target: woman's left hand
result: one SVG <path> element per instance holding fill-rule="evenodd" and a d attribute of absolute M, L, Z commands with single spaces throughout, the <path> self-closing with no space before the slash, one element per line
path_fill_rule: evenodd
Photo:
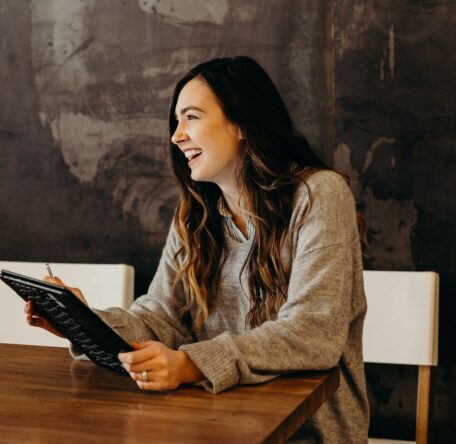
<path fill-rule="evenodd" d="M 132 342 L 131 344 L 135 351 L 119 354 L 118 357 L 121 362 L 130 375 L 141 389 L 159 391 L 163 391 L 176 389 L 180 384 L 187 383 L 196 382 L 203 379 L 203 375 L 186 354 L 184 351 L 177 351 L 170 349 L 161 343 L 154 341 L 148 341 L 143 343 Z"/>

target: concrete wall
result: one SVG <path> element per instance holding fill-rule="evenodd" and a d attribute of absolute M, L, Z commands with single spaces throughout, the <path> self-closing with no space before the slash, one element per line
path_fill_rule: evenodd
<path fill-rule="evenodd" d="M 365 267 L 381 270 L 435 270 L 441 275 L 440 358 L 441 364 L 435 373 L 432 403 L 432 432 L 437 443 L 454 442 L 456 411 L 455 323 L 456 307 L 453 296 L 456 288 L 456 177 L 455 123 L 456 119 L 456 74 L 454 52 L 456 41 L 456 2 L 450 1 L 416 2 L 404 0 L 384 1 L 336 0 L 334 13 L 335 45 L 334 55 L 337 139 L 337 146 L 333 153 L 334 165 L 348 173 L 369 227 L 370 248 Z M 414 392 L 417 375 L 415 370 L 402 367 L 367 366 L 373 416 L 371 426 L 373 435 L 390 432 L 398 437 L 413 439 L 415 405 Z"/>
<path fill-rule="evenodd" d="M 9 260 L 88 262 L 128 262 L 137 268 L 137 295 L 144 292 L 155 270 L 175 204 L 176 188 L 168 173 L 164 154 L 168 105 L 175 80 L 192 65 L 215 56 L 246 54 L 255 57 L 274 78 L 297 124 L 327 163 L 350 174 L 353 190 L 370 227 L 371 246 L 366 268 L 399 270 L 432 269 L 442 275 L 441 366 L 436 370 L 433 421 L 437 442 L 451 442 L 445 435 L 455 429 L 455 353 L 451 346 L 456 308 L 451 296 L 456 287 L 454 170 L 455 164 L 455 73 L 452 47 L 456 44 L 455 27 L 451 24 L 456 12 L 455 1 L 414 2 L 402 0 L 389 1 L 331 0 L 324 2 L 305 0 L 141 0 L 0 0 L 0 259 Z M 413 435 L 415 371 L 400 367 L 369 366 L 367 370 L 373 417 L 372 432 L 407 438 Z"/>
<path fill-rule="evenodd" d="M 143 293 L 154 272 L 175 205 L 176 189 L 167 169 L 164 153 L 168 104 L 176 80 L 194 64 L 219 55 L 247 54 L 253 56 L 266 67 L 280 87 L 300 127 L 308 129 L 309 137 L 317 143 L 323 138 L 326 115 L 325 82 L 324 61 L 320 56 L 325 33 L 325 12 L 310 1 L 272 1 L 260 7 L 257 1 L 200 0 L 124 1 L 0 0 L 1 51 L 5 62 L 0 67 L 0 77 L 3 91 L 0 97 L 2 158 L 0 166 L 0 250 L 2 258 L 29 260 L 130 262 L 138 271 L 137 290 Z"/>

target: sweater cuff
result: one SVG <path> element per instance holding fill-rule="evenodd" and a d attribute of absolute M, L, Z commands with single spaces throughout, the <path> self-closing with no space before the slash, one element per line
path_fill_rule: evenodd
<path fill-rule="evenodd" d="M 207 390 L 215 394 L 234 386 L 239 383 L 239 373 L 236 364 L 236 360 L 235 356 L 231 356 L 229 350 L 223 345 L 224 337 L 228 333 L 224 333 L 216 338 L 191 344 L 182 345 L 179 350 L 185 352 L 192 361 L 204 375 L 206 379 L 197 384 L 202 386 Z"/>

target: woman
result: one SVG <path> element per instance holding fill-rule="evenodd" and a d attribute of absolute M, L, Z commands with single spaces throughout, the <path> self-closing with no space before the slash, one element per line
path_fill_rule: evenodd
<path fill-rule="evenodd" d="M 304 138 L 297 135 L 287 110 L 272 80 L 256 62 L 247 57 L 216 59 L 196 66 L 179 81 L 174 92 L 169 116 L 171 165 L 180 187 L 180 198 L 159 266 L 147 294 L 137 299 L 129 310 L 114 308 L 95 311 L 122 336 L 133 343 L 135 351 L 118 356 L 142 390 L 171 390 L 184 383 L 198 383 L 215 394 L 238 384 L 252 384 L 267 381 L 285 372 L 327 369 L 339 365 L 341 369 L 340 388 L 292 438 L 303 442 L 356 443 L 367 442 L 368 408 L 365 387 L 361 339 L 366 306 L 363 288 L 361 251 L 353 197 L 345 180 L 338 174 L 327 169 L 310 148 Z M 28 323 L 53 330 L 28 307 Z M 64 283 L 48 278 L 49 282 Z"/>

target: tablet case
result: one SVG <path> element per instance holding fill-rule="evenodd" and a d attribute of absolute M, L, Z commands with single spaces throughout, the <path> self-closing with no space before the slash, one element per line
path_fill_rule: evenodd
<path fill-rule="evenodd" d="M 123 374 L 127 374 L 117 357 L 118 353 L 133 350 L 131 346 L 125 341 L 98 316 L 72 293 L 68 289 L 6 270 L 0 270 L 0 279 L 15 291 L 25 301 L 31 300 L 35 311 L 46 320 L 63 335 L 68 339 L 82 352 L 97 365 Z"/>

